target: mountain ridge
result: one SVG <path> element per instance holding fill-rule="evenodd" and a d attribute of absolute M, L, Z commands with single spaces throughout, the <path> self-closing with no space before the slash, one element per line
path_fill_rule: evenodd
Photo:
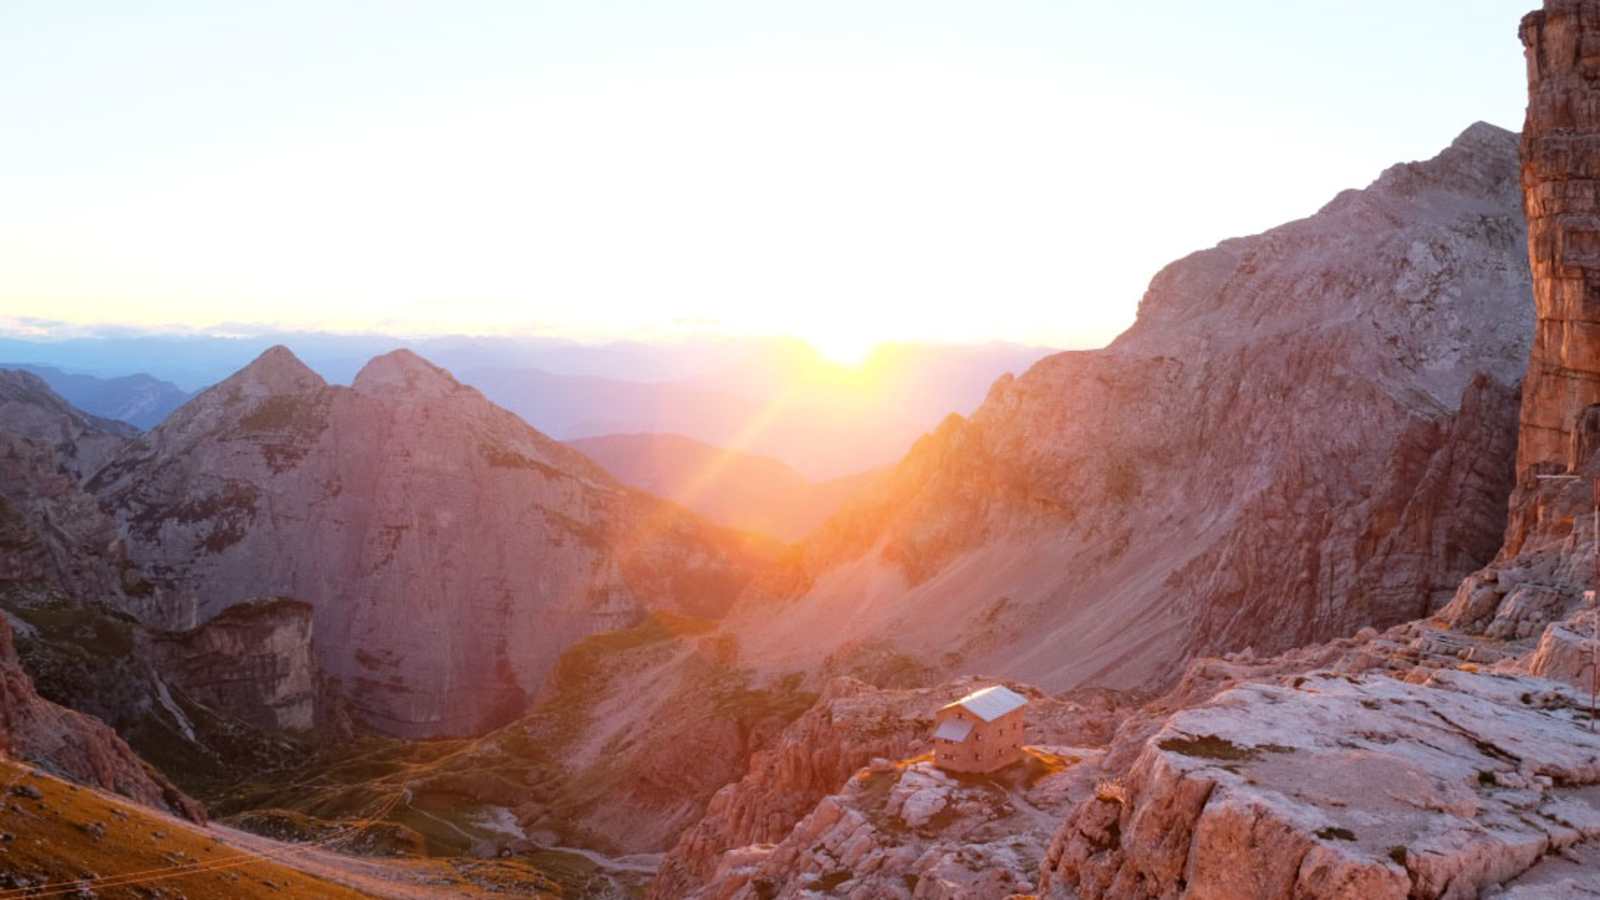
<path fill-rule="evenodd" d="M 1182 658 L 1249 645 L 1272 651 L 1415 617 L 1443 605 L 1460 579 L 1493 556 L 1504 527 L 1519 379 L 1528 344 L 1527 273 L 1518 208 L 1516 135 L 1476 125 L 1433 160 L 1391 168 L 1363 192 L 1344 196 L 1315 216 L 1185 257 L 1154 276 L 1136 324 L 1103 350 L 1061 352 L 994 384 L 983 407 L 922 437 L 881 488 L 857 500 L 802 544 L 799 565 L 753 591 L 731 624 L 756 657 L 771 653 L 773 669 L 810 665 L 838 644 L 839 631 L 887 640 L 913 655 L 954 651 L 969 665 L 1059 688 L 1090 682 L 1114 687 L 1153 686 L 1176 675 Z"/>

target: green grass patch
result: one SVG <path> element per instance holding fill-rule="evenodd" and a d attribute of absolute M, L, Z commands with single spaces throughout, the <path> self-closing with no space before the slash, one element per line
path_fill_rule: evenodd
<path fill-rule="evenodd" d="M 1235 762 L 1254 761 L 1260 757 L 1260 752 L 1256 748 L 1242 746 L 1214 735 L 1192 738 L 1174 738 L 1163 741 L 1159 744 L 1160 749 L 1190 757 Z"/>
<path fill-rule="evenodd" d="M 64 602 L 57 602 L 41 607 L 16 609 L 15 614 L 21 619 L 39 630 L 41 639 L 57 643 L 71 644 L 94 656 L 121 658 L 131 654 L 134 644 L 134 623 L 130 618 L 106 608 L 84 605 L 71 605 Z"/>
<path fill-rule="evenodd" d="M 261 432 L 295 430 L 319 430 L 324 423 L 319 413 L 319 404 L 315 399 L 293 394 L 271 395 L 240 420 L 239 427 L 246 432 Z"/>

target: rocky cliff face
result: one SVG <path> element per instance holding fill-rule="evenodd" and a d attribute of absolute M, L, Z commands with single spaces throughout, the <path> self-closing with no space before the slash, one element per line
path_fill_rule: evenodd
<path fill-rule="evenodd" d="M 1261 661 L 1247 655 L 1196 662 L 1173 692 L 1127 721 L 1100 766 L 1107 786 L 1067 816 L 1043 868 L 1039 895 L 1054 898 L 1145 896 L 1361 897 L 1584 896 L 1600 889 L 1594 865 L 1600 843 L 1600 745 L 1593 735 L 1589 697 L 1593 612 L 1582 609 L 1581 591 L 1593 581 L 1594 518 L 1590 482 L 1600 471 L 1600 460 L 1588 457 L 1572 479 L 1538 479 L 1543 463 L 1524 473 L 1513 495 L 1505 547 L 1491 565 L 1465 579 L 1451 602 L 1433 618 Z"/>
<path fill-rule="evenodd" d="M 1512 479 L 1518 383 L 1531 329 L 1515 135 L 1480 123 L 1433 160 L 1393 167 L 1366 190 L 1343 193 L 1314 216 L 1177 261 L 1154 278 L 1135 325 L 1107 349 L 1050 356 L 1019 378 L 1002 378 L 970 421 L 953 417 L 917 445 L 885 484 L 841 514 L 804 545 L 804 562 L 749 595 L 749 614 L 735 621 L 752 659 L 770 659 L 775 670 L 810 666 L 844 639 L 879 638 L 946 669 L 996 671 L 1058 689 L 1088 682 L 1122 687 L 1162 683 L 1194 654 L 1246 647 L 1272 651 L 1425 615 L 1445 603 L 1462 577 L 1495 556 Z"/>
<path fill-rule="evenodd" d="M 303 689 L 304 683 L 320 684 L 309 644 L 310 608 L 287 601 L 246 605 L 192 631 L 176 633 L 150 630 L 109 605 L 78 600 L 47 590 L 0 594 L 0 611 L 15 628 L 17 654 L 41 697 L 108 723 L 143 759 L 164 771 L 188 793 L 209 801 L 240 779 L 296 762 L 313 745 L 349 737 L 336 695 Z"/>
<path fill-rule="evenodd" d="M 96 499 L 81 485 L 105 460 L 126 447 L 135 431 L 130 426 L 98 419 L 73 408 L 31 373 L 0 370 L 0 594 L 56 589 L 81 597 L 108 598 L 141 589 L 140 579 L 127 563 L 115 523 L 99 509 Z"/>
<path fill-rule="evenodd" d="M 1504 642 L 1504 652 L 1524 652 L 1554 623 L 1567 619 L 1582 605 L 1584 591 L 1596 586 L 1596 484 L 1600 479 L 1600 348 L 1600 317 L 1589 284 L 1600 284 L 1600 258 L 1585 248 L 1600 235 L 1595 172 L 1600 156 L 1600 90 L 1591 83 L 1597 63 L 1586 48 L 1600 38 L 1600 4 L 1589 0 L 1552 0 L 1524 19 L 1520 30 L 1528 61 L 1529 103 L 1523 146 L 1522 184 L 1529 225 L 1528 255 L 1532 266 L 1537 323 L 1521 411 L 1517 476 L 1503 548 L 1491 564 L 1464 581 L 1441 616 L 1456 632 Z"/>
<path fill-rule="evenodd" d="M 30 745 L 43 764 L 78 777 L 130 778 L 114 774 L 132 756 L 125 745 L 108 743 L 105 721 L 136 746 L 141 754 L 179 775 L 191 791 L 208 779 L 235 777 L 233 766 L 246 770 L 269 762 L 282 743 L 259 730 L 242 735 L 238 717 L 250 718 L 255 708 L 247 702 L 262 653 L 285 652 L 281 665 L 291 662 L 295 651 L 288 646 L 255 647 L 239 670 L 233 660 L 219 661 L 237 708 L 202 708 L 183 694 L 191 682 L 162 671 L 149 645 L 150 634 L 114 609 L 153 591 L 126 556 L 117 524 L 82 487 L 80 470 L 95 454 L 126 447 L 132 429 L 102 422 L 71 407 L 28 375 L 0 373 L 0 438 L 0 612 L 19 633 L 14 657 L 29 685 L 18 694 L 58 712 L 57 704 L 77 711 L 69 716 L 50 713 L 34 717 L 36 722 L 61 721 L 54 747 L 37 741 Z"/>
<path fill-rule="evenodd" d="M 136 572 L 128 569 L 115 523 L 101 512 L 94 497 L 83 490 L 75 475 L 64 468 L 56 448 L 0 430 L 0 592 L 8 593 L 53 585 L 79 596 L 107 597 L 120 595 L 125 587 L 138 591 L 140 583 Z"/>
<path fill-rule="evenodd" d="M 199 627 L 188 632 L 144 634 L 139 654 L 156 668 L 170 686 L 182 692 L 189 699 L 260 729 L 275 731 L 308 731 L 317 725 L 320 672 L 313 652 L 312 609 L 308 604 L 279 598 L 235 605 Z"/>
<path fill-rule="evenodd" d="M 1535 279 L 1536 328 L 1521 417 L 1518 469 L 1524 472 L 1539 464 L 1581 464 L 1595 444 L 1592 421 L 1585 430 L 1578 419 L 1600 402 L 1600 174 L 1594 163 L 1600 156 L 1600 64 L 1589 47 L 1600 38 L 1600 6 L 1581 0 L 1550 2 L 1524 19 L 1520 33 L 1526 49 L 1530 96 L 1523 139 L 1522 185 L 1529 232 L 1529 255 Z"/>
<path fill-rule="evenodd" d="M 98 720 L 39 698 L 27 673 L 23 671 L 14 647 L 12 627 L 4 617 L 0 617 L 0 747 L 11 757 L 31 762 L 62 777 L 110 790 L 149 806 L 164 809 L 198 822 L 205 822 L 205 810 L 143 761 L 107 726 Z"/>
<path fill-rule="evenodd" d="M 652 897 L 684 897 L 711 877 L 724 851 L 747 845 L 776 843 L 825 796 L 843 786 L 851 775 L 875 757 L 897 759 L 911 755 L 910 749 L 922 742 L 931 725 L 934 697 L 917 696 L 909 692 L 888 695 L 856 679 L 840 678 L 830 683 L 816 704 L 769 747 L 751 758 L 748 771 L 739 782 L 728 784 L 713 796 L 700 822 L 686 831 L 664 863 L 652 888 Z M 916 704 L 901 703 L 914 697 Z"/>
<path fill-rule="evenodd" d="M 319 665 L 340 683 L 362 720 L 401 736 L 471 733 L 508 721 L 525 710 L 560 650 L 587 634 L 632 625 L 650 607 L 699 616 L 719 616 L 747 582 L 760 557 L 752 541 L 705 525 L 676 507 L 621 487 L 577 453 L 543 436 L 438 368 L 404 350 L 371 361 L 348 388 L 329 386 L 282 348 L 275 348 L 231 378 L 204 392 L 116 457 L 89 484 L 126 531 L 128 555 L 149 578 L 152 590 L 125 603 L 146 624 L 173 630 L 192 628 L 242 601 L 261 596 L 291 597 L 312 605 Z"/>

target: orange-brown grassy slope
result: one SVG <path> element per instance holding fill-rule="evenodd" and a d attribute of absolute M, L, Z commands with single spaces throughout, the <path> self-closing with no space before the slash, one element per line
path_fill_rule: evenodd
<path fill-rule="evenodd" d="M 0 898 L 75 897 L 85 886 L 102 900 L 166 897 L 206 900 L 297 897 L 330 898 L 407 897 L 559 896 L 558 889 L 533 870 L 515 863 L 463 861 L 379 862 L 341 857 L 320 847 L 277 843 L 215 827 L 201 828 L 98 791 L 66 783 L 9 760 L 0 762 Z"/>

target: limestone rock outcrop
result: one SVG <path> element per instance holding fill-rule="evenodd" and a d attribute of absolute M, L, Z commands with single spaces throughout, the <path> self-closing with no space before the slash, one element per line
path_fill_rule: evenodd
<path fill-rule="evenodd" d="M 779 843 L 740 848 L 725 855 L 707 886 L 690 896 L 720 900 L 814 897 L 819 891 L 837 896 L 902 900 L 984 900 L 1033 894 L 1055 822 L 1072 807 L 1093 793 L 1094 781 L 1084 776 L 1097 752 L 1058 747 L 1037 747 L 1026 750 L 1023 762 L 990 776 L 959 778 L 940 771 L 925 759 L 881 764 L 854 775 L 839 792 L 824 798 Z"/>
<path fill-rule="evenodd" d="M 811 668 L 846 640 L 882 640 L 943 671 L 991 671 L 1058 691 L 1085 683 L 1126 688 L 1168 685 L 1189 657 L 1251 647 L 1266 653 L 1425 616 L 1447 603 L 1463 577 L 1494 557 L 1501 543 L 1513 473 L 1519 384 L 1533 330 L 1515 134 L 1479 123 L 1432 160 L 1394 166 L 1363 191 L 1345 191 L 1314 216 L 1182 258 L 1154 277 L 1134 326 L 1104 350 L 1057 354 L 1017 378 L 1003 377 L 971 419 L 952 418 L 917 444 L 892 475 L 803 544 L 801 562 L 751 590 L 732 624 L 752 659 L 769 660 L 774 671 Z"/>
<path fill-rule="evenodd" d="M 140 656 L 150 662 L 169 686 L 182 692 L 186 698 L 257 728 L 273 731 L 309 731 L 318 724 L 318 705 L 321 677 L 313 649 L 313 611 L 308 604 L 280 598 L 270 598 L 235 605 L 190 632 L 141 633 Z"/>
<path fill-rule="evenodd" d="M 1041 876 L 1040 897 L 1177 897 L 1181 896 L 1422 898 L 1470 897 L 1523 876 L 1551 854 L 1591 851 L 1600 837 L 1600 739 L 1589 729 L 1586 699 L 1567 685 L 1528 674 L 1528 658 L 1505 658 L 1488 672 L 1457 659 L 1448 633 L 1418 622 L 1340 645 L 1310 649 L 1256 665 L 1203 660 L 1190 671 L 1189 687 L 1128 722 L 1102 764 L 1105 787 L 1077 806 L 1058 831 Z"/>
<path fill-rule="evenodd" d="M 1552 0 L 1523 20 L 1520 32 L 1526 50 L 1529 100 L 1523 136 L 1522 175 L 1537 323 L 1522 408 L 1517 471 L 1524 473 L 1541 463 L 1572 467 L 1582 464 L 1596 445 L 1595 423 L 1584 424 L 1585 410 L 1600 404 L 1600 169 L 1595 166 L 1600 157 L 1600 61 L 1591 48 L 1600 38 L 1600 5 L 1589 0 Z"/>
<path fill-rule="evenodd" d="M 1171 690 L 1139 707 L 1095 711 L 1117 733 L 1107 742 L 1081 731 L 1070 700 L 1034 699 L 1046 718 L 1030 726 L 1030 762 L 991 778 L 951 777 L 915 758 L 871 760 L 786 829 L 787 814 L 742 827 L 750 842 L 739 846 L 737 828 L 722 831 L 722 852 L 706 854 L 689 834 L 668 859 L 652 895 L 729 899 L 806 896 L 984 898 L 1018 895 L 1064 900 L 1131 897 L 1396 898 L 1537 897 L 1600 891 L 1600 876 L 1589 862 L 1600 852 L 1600 739 L 1589 727 L 1588 693 L 1541 673 L 1548 644 L 1517 655 L 1521 642 L 1461 634 L 1434 618 L 1265 657 L 1246 652 L 1195 660 Z M 766 761 L 712 804 L 725 829 L 732 809 L 763 809 L 762 792 L 795 768 Z M 855 699 L 915 706 L 905 692 L 867 690 Z M 1036 746 L 1047 735 L 1090 738 L 1091 747 Z M 816 718 L 784 735 L 826 743 Z M 1589 624 L 1581 613 L 1549 630 L 1576 634 Z M 697 836 L 716 839 L 711 814 Z"/>
<path fill-rule="evenodd" d="M 547 438 L 415 354 L 402 350 L 371 361 L 348 388 L 327 385 L 283 348 L 274 348 L 232 377 L 200 394 L 102 468 L 88 484 L 125 531 L 128 556 L 150 582 L 150 590 L 124 600 L 124 608 L 150 627 L 181 631 L 205 623 L 236 604 L 264 596 L 294 597 L 312 606 L 319 666 L 342 687 L 357 715 L 373 727 L 402 737 L 478 733 L 522 714 L 561 650 L 590 633 L 630 626 L 652 607 L 703 617 L 720 616 L 762 563 L 766 549 L 756 541 L 707 525 L 677 507 L 623 487 L 577 453 Z"/>
<path fill-rule="evenodd" d="M 938 841 L 913 854 L 895 835 L 907 828 L 922 828 L 949 803 L 954 811 L 973 801 L 969 825 L 994 832 L 996 841 L 1020 820 L 999 824 L 1011 816 L 1007 789 L 939 800 L 937 789 L 918 795 L 915 784 L 936 787 L 945 783 L 925 766 L 891 764 L 925 754 L 937 709 L 994 680 L 968 677 L 934 688 L 885 690 L 849 677 L 834 678 L 814 705 L 766 747 L 752 756 L 744 778 L 716 792 L 699 823 L 685 832 L 662 864 L 650 896 L 660 898 L 735 896 L 755 882 L 786 883 L 794 887 L 841 871 L 833 852 L 818 854 L 817 847 L 852 843 L 849 835 L 868 817 L 884 813 L 902 824 L 885 832 L 866 829 L 853 841 L 853 863 L 871 855 L 875 882 L 893 882 L 897 889 L 917 870 L 912 864 Z M 1107 743 L 1125 710 L 1101 692 L 1074 698 L 1052 698 L 1028 686 L 1017 684 L 1030 698 L 1026 739 L 1032 743 L 1081 746 Z M 966 845 L 966 832 L 939 829 L 939 851 L 928 857 L 929 866 Z M 1008 855 L 1018 883 L 1031 881 L 1033 868 Z M 1041 847 L 1053 825 L 1030 824 Z M 788 848 L 772 856 L 772 845 Z M 893 781 L 896 793 L 884 793 Z"/>
<path fill-rule="evenodd" d="M 822 701 L 713 803 L 706 820 L 669 855 L 653 895 L 734 898 L 809 896 L 806 891 L 830 891 L 842 896 L 981 898 L 1018 894 L 1065 900 L 1102 897 L 1429 898 L 1580 896 L 1600 890 L 1592 861 L 1600 851 L 1600 740 L 1591 729 L 1588 689 L 1573 686 L 1589 649 L 1590 613 L 1579 610 L 1532 638 L 1465 632 L 1440 616 L 1264 657 L 1248 651 L 1193 661 L 1171 690 L 1138 708 L 1095 709 L 1114 737 L 1044 724 L 1044 732 L 1101 749 L 1052 749 L 1071 765 L 1023 788 L 944 776 L 910 761 L 872 760 L 797 820 L 763 798 L 803 794 L 816 785 L 772 791 L 806 768 L 795 747 L 829 747 Z M 921 692 L 858 690 L 853 702 L 869 710 L 874 699 L 912 710 Z M 1034 699 L 1041 711 L 1083 705 L 1090 692 L 1075 692 L 1067 702 Z M 839 730 L 864 746 L 883 727 Z M 848 695 L 852 683 L 841 679 L 828 692 Z M 1041 824 L 1022 812 L 1046 812 Z"/>
<path fill-rule="evenodd" d="M 1509 502 L 1509 518 L 1503 546 L 1492 563 L 1463 582 L 1440 617 L 1457 634 L 1504 643 L 1494 652 L 1523 653 L 1539 640 L 1536 671 L 1575 683 L 1585 640 L 1568 619 L 1582 605 L 1584 592 L 1595 587 L 1596 524 L 1594 483 L 1600 478 L 1600 307 L 1600 152 L 1600 89 L 1593 80 L 1597 61 L 1587 48 L 1600 39 L 1600 4 L 1589 0 L 1552 0 L 1523 20 L 1520 33 L 1526 49 L 1529 101 L 1522 151 L 1522 177 L 1536 322 L 1521 408 L 1516 485 Z"/>
<path fill-rule="evenodd" d="M 1595 586 L 1596 521 L 1592 483 L 1600 476 L 1600 454 L 1590 454 L 1573 471 L 1548 478 L 1552 466 L 1541 463 L 1522 475 L 1512 495 L 1504 546 L 1492 563 L 1463 580 L 1451 601 L 1438 614 L 1440 622 L 1462 637 L 1492 644 L 1511 655 L 1528 652 L 1553 623 L 1562 622 L 1584 606 L 1584 593 Z"/>
<path fill-rule="evenodd" d="M 1541 677 L 1564 682 L 1581 690 L 1591 690 L 1600 683 L 1600 674 L 1596 665 L 1600 660 L 1594 610 L 1589 610 L 1575 615 L 1569 619 L 1549 624 L 1546 628 L 1530 658 L 1528 666 L 1530 673 Z"/>
<path fill-rule="evenodd" d="M 1535 672 L 1575 683 L 1591 620 L 1571 618 L 1584 604 L 1584 592 L 1596 587 L 1596 484 L 1600 479 L 1600 312 L 1600 156 L 1600 88 L 1593 79 L 1600 70 L 1592 47 L 1600 38 L 1600 4 L 1591 0 L 1547 0 L 1542 10 L 1526 15 L 1519 30 L 1526 50 L 1529 100 L 1522 150 L 1522 177 L 1536 322 L 1521 410 L 1516 484 L 1509 503 L 1509 519 L 1502 548 L 1491 564 L 1464 580 L 1439 619 L 1478 653 L 1512 655 L 1535 652 Z"/>
<path fill-rule="evenodd" d="M 831 681 L 813 708 L 783 732 L 774 745 L 752 756 L 749 772 L 738 782 L 725 786 L 713 796 L 700 822 L 686 831 L 665 861 L 653 887 L 653 896 L 664 898 L 682 896 L 709 878 L 723 851 L 747 844 L 777 842 L 826 795 L 832 793 L 873 757 L 899 758 L 908 755 L 931 725 L 931 710 L 894 706 L 876 688 L 854 679 L 842 678 Z"/>

